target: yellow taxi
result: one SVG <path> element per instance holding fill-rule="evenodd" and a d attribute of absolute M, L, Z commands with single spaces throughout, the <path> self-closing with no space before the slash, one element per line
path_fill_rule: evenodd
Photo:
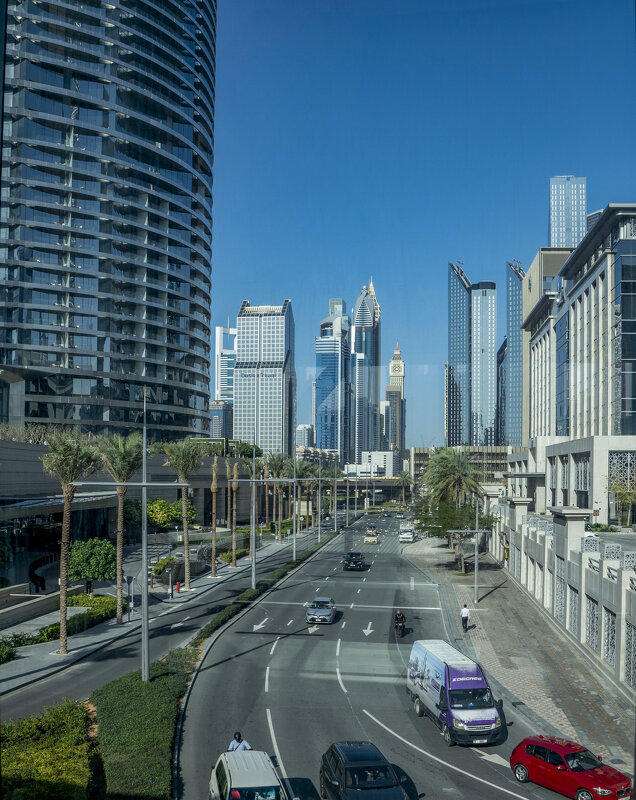
<path fill-rule="evenodd" d="M 377 544 L 378 542 L 378 532 L 374 530 L 367 530 L 364 536 L 364 543 L 368 543 Z"/>

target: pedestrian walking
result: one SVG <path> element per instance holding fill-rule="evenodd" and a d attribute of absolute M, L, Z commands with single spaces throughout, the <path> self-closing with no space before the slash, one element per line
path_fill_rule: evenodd
<path fill-rule="evenodd" d="M 228 747 L 228 751 L 243 750 L 250 750 L 252 749 L 248 742 L 242 738 L 241 733 L 237 731 L 234 735 Z"/>
<path fill-rule="evenodd" d="M 464 606 L 461 610 L 460 614 L 462 625 L 464 632 L 467 632 L 468 628 L 468 624 L 470 620 L 470 612 L 466 604 Z"/>

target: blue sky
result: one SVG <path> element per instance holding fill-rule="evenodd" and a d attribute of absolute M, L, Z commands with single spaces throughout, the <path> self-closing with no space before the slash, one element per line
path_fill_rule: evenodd
<path fill-rule="evenodd" d="M 398 338 L 406 365 L 407 445 L 424 446 L 443 442 L 443 367 L 447 354 L 447 262 L 460 259 L 471 281 L 493 280 L 497 282 L 499 309 L 498 343 L 505 334 L 505 260 L 519 259 L 527 269 L 539 247 L 547 245 L 548 183 L 551 175 L 570 174 L 587 176 L 588 212 L 614 202 L 636 202 L 636 73 L 634 0 L 591 1 L 513 0 L 218 0 L 214 191 L 213 325 L 234 321 L 243 298 L 255 304 L 279 304 L 289 296 L 295 316 L 299 422 L 311 422 L 311 379 L 314 367 L 314 339 L 331 297 L 344 297 L 350 309 L 371 275 L 382 311 L 383 364 L 388 364 Z"/>

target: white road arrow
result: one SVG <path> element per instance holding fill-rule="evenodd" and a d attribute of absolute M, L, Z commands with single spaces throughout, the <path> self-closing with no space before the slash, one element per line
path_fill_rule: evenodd
<path fill-rule="evenodd" d="M 253 631 L 255 631 L 259 630 L 264 627 L 265 624 L 269 618 L 270 617 L 266 617 L 263 621 L 256 625 L 253 625 Z"/>
<path fill-rule="evenodd" d="M 362 631 L 367 637 L 373 632 L 373 630 L 371 626 L 372 624 L 373 623 L 369 622 L 367 628 Z"/>
<path fill-rule="evenodd" d="M 309 633 L 312 633 L 318 630 L 320 626 L 316 625 L 314 625 L 308 628 Z"/>

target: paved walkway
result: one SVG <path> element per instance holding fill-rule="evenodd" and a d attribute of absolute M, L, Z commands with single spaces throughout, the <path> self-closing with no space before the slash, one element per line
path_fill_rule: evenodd
<path fill-rule="evenodd" d="M 429 538 L 404 548 L 404 553 L 440 587 L 440 597 L 447 629 L 456 646 L 481 664 L 492 679 L 494 687 L 500 686 L 506 702 L 528 717 L 540 732 L 559 734 L 583 743 L 620 769 L 634 774 L 635 708 L 627 693 L 606 678 L 600 670 L 527 596 L 510 575 L 488 555 L 480 556 L 478 604 L 474 604 L 474 574 L 462 575 L 458 570 L 454 556 L 443 539 Z M 471 617 L 468 634 L 462 631 L 459 613 L 465 603 L 469 606 Z"/>

